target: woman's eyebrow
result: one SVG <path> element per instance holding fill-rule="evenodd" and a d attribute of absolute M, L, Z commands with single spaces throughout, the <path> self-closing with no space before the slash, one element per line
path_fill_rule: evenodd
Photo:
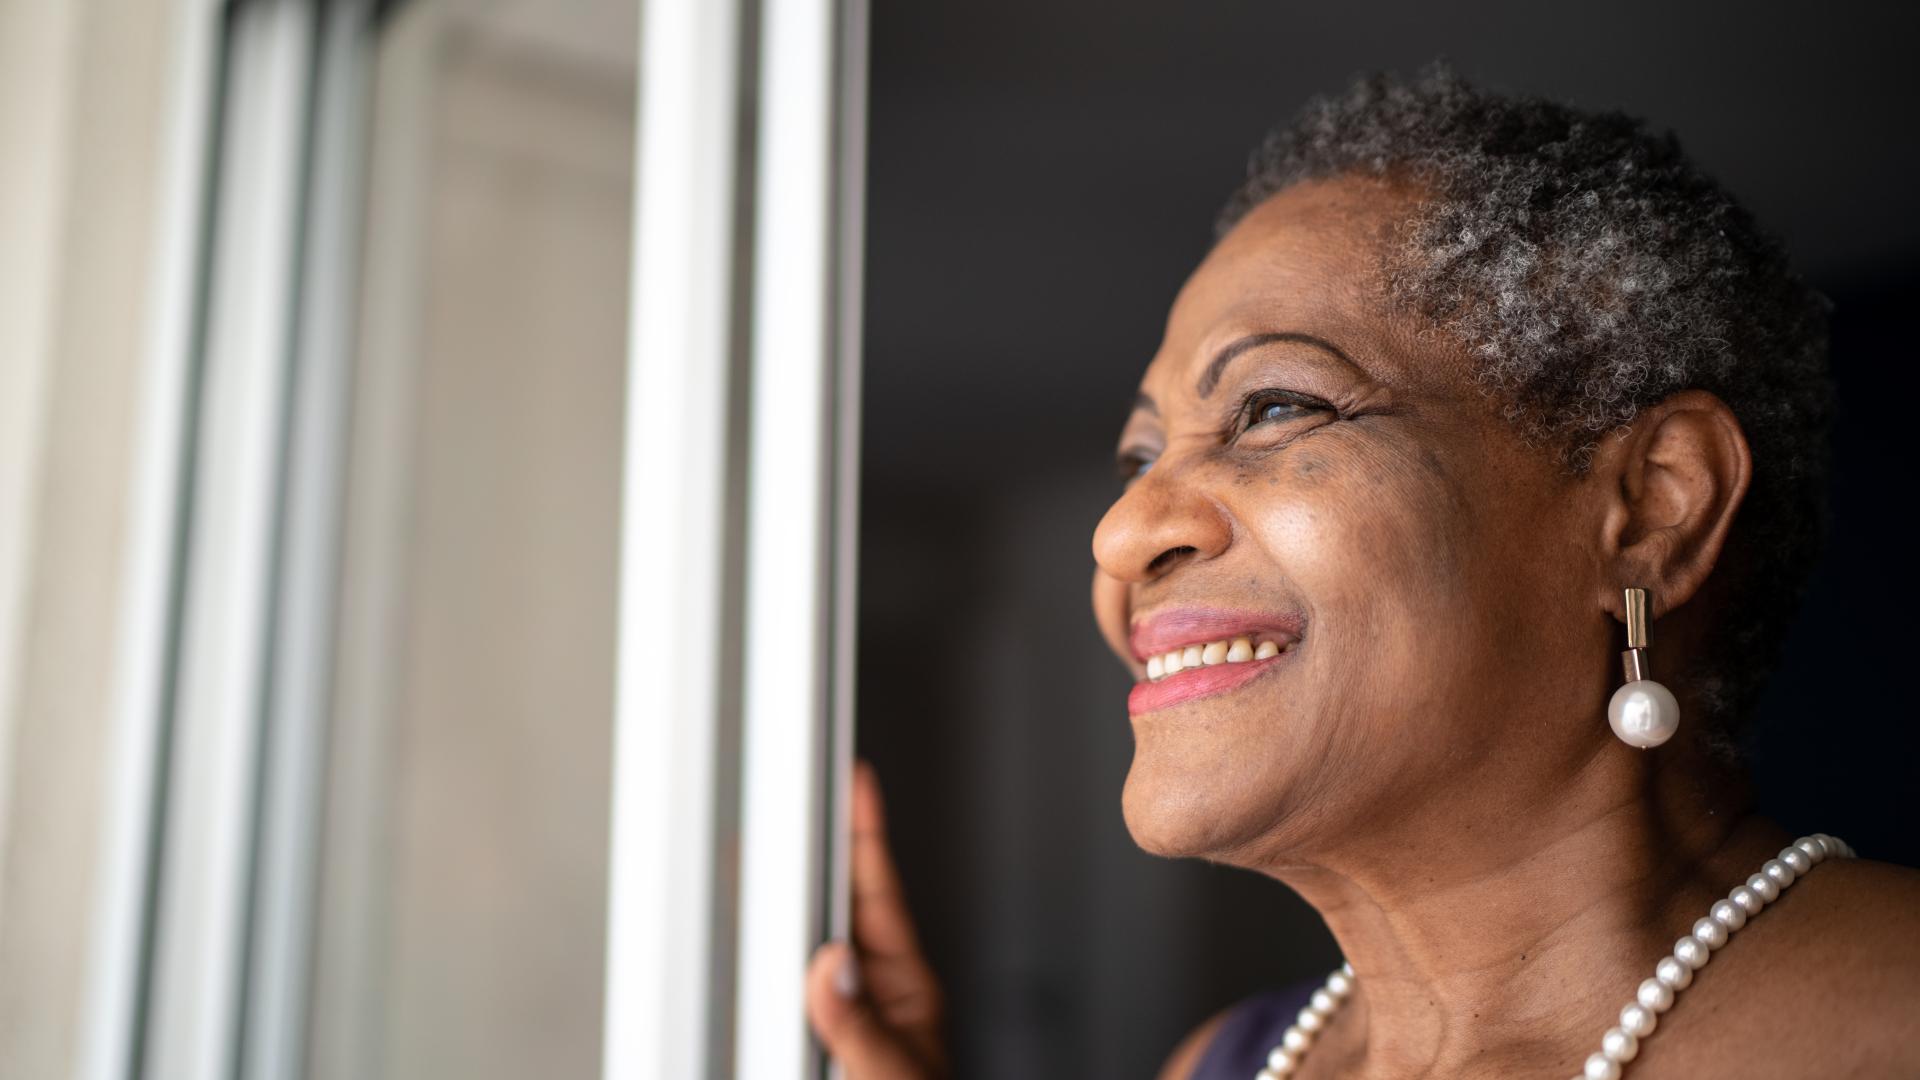
<path fill-rule="evenodd" d="M 1289 331 L 1254 334 L 1240 338 L 1221 349 L 1201 375 L 1196 385 L 1197 396 L 1207 398 L 1217 386 L 1227 364 L 1246 351 L 1268 344 L 1283 342 L 1309 345 L 1327 352 L 1350 366 L 1357 367 L 1344 351 L 1328 341 L 1310 334 Z"/>

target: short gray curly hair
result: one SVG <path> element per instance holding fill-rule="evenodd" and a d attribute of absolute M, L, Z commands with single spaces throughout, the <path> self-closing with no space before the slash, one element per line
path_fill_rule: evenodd
<path fill-rule="evenodd" d="M 1683 675 L 1712 715 L 1722 751 L 1749 713 L 1797 607 L 1826 527 L 1825 487 L 1833 394 L 1828 372 L 1828 302 L 1792 271 L 1783 249 L 1729 193 L 1684 156 L 1675 138 L 1620 112 L 1591 112 L 1539 98 L 1490 94 L 1435 63 L 1408 82 L 1373 74 L 1340 95 L 1311 100 L 1291 124 L 1271 131 L 1251 155 L 1246 178 L 1215 220 L 1218 238 L 1267 197 L 1299 181 L 1356 174 L 1410 182 L 1421 197 L 1382 255 L 1389 297 L 1453 335 L 1478 362 L 1477 379 L 1531 442 L 1551 449 L 1570 470 L 1584 471 L 1601 435 L 1631 422 L 1638 410 L 1684 388 L 1706 389 L 1725 401 L 1742 423 L 1754 457 L 1754 477 L 1732 537 L 1716 649 Z"/>

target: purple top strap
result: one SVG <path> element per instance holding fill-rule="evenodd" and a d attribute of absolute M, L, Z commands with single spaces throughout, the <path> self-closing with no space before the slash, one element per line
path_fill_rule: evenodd
<path fill-rule="evenodd" d="M 1189 1080 L 1252 1080 L 1265 1065 L 1268 1055 L 1320 985 L 1319 979 L 1276 990 L 1262 992 L 1243 999 L 1235 1004 L 1209 1043 Z"/>

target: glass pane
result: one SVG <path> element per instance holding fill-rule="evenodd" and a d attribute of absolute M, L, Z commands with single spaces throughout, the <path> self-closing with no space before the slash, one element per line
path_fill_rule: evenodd
<path fill-rule="evenodd" d="M 375 39 L 337 653 L 320 884 L 308 1074 L 325 1080 L 391 1077 L 559 1078 L 597 1075 L 601 1041 L 618 523 L 638 0 L 414 0 L 386 13 Z"/>

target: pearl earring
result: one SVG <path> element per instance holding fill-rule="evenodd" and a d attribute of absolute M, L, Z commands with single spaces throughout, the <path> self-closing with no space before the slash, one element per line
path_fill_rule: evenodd
<path fill-rule="evenodd" d="M 1629 745 L 1646 748 L 1664 744 L 1677 731 L 1680 711 L 1676 698 L 1667 687 L 1649 678 L 1645 654 L 1647 649 L 1647 590 L 1627 587 L 1624 591 L 1629 648 L 1621 654 L 1626 683 L 1613 694 L 1608 707 L 1609 724 L 1616 735 Z"/>

